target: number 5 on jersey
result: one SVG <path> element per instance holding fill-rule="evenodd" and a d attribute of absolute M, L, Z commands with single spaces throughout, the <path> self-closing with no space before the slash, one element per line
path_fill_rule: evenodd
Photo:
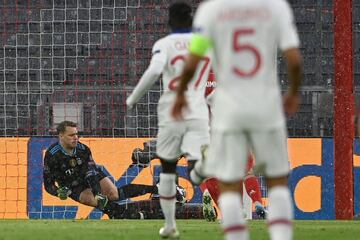
<path fill-rule="evenodd" d="M 262 60 L 261 61 L 261 56 L 258 49 L 254 46 L 250 44 L 242 44 L 240 40 L 241 37 L 245 35 L 250 35 L 255 34 L 255 33 L 254 29 L 246 28 L 242 29 L 239 29 L 234 32 L 233 37 L 233 49 L 236 53 L 240 54 L 241 52 L 248 51 L 252 53 L 254 55 L 255 59 L 255 65 L 251 70 L 247 71 L 242 70 L 239 66 L 235 67 L 234 65 L 233 70 L 233 72 L 237 75 L 241 77 L 249 77 L 247 78 L 254 76 L 259 70 L 261 66 Z"/>

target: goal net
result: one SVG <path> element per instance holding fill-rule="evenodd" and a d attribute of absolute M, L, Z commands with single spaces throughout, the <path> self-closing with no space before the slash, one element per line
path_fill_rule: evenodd
<path fill-rule="evenodd" d="M 101 213 L 91 208 L 84 207 L 72 201 L 61 201 L 47 194 L 43 189 L 42 176 L 42 161 L 44 150 L 56 141 L 55 130 L 58 123 L 66 119 L 77 123 L 82 137 L 81 141 L 90 147 L 98 164 L 103 166 L 118 186 L 129 183 L 156 184 L 160 163 L 155 159 L 148 168 L 131 167 L 131 155 L 134 148 L 144 148 L 143 143 L 156 136 L 157 130 L 157 118 L 156 107 L 161 91 L 161 86 L 158 82 L 144 98 L 131 110 L 126 109 L 125 100 L 148 65 L 152 46 L 155 41 L 169 32 L 167 25 L 167 8 L 172 1 L 142 0 L 31 0 L 17 1 L 5 0 L 0 3 L 1 20 L 0 29 L 0 137 L 0 218 L 102 218 Z M 328 136 L 332 134 L 331 115 L 332 103 L 324 105 L 331 95 L 327 89 L 332 86 L 332 72 L 325 67 L 332 64 L 331 42 L 332 20 L 332 3 L 314 3 L 306 1 L 294 1 L 293 5 L 298 27 L 303 40 L 305 60 L 305 90 L 302 94 L 305 100 L 299 115 L 295 118 L 288 119 L 290 136 Z M 201 194 L 199 188 L 194 188 L 186 178 L 185 161 L 179 167 L 180 177 L 179 184 L 186 188 L 188 201 L 193 204 L 201 204 Z M 287 86 L 284 67 L 281 62 L 280 73 L 283 88 Z M 266 203 L 266 189 L 261 181 L 264 203 Z M 195 9 L 201 0 L 188 1 Z M 313 36 L 314 32 L 318 33 L 321 41 L 314 41 Z M 315 56 L 319 54 L 328 61 L 324 62 Z M 146 196 L 135 200 L 142 200 L 150 196 Z"/>

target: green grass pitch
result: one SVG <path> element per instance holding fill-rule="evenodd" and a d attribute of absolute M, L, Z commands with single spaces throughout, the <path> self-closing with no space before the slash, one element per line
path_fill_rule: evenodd
<path fill-rule="evenodd" d="M 17 240 L 21 239 L 32 240 L 58 240 L 62 239 L 71 240 L 80 240 L 84 239 L 89 240 L 129 240 L 160 239 L 157 232 L 164 222 L 161 220 L 105 220 L 101 221 L 97 220 L 0 220 L 0 240 Z M 306 239 L 315 240 L 360 240 L 360 222 L 356 221 L 294 221 L 294 227 L 295 231 L 294 236 L 295 240 L 302 240 Z M 221 229 L 219 224 L 215 222 L 210 223 L 202 220 L 178 220 L 178 227 L 180 231 L 182 240 L 202 240 L 223 239 Z M 265 221 L 250 221 L 249 224 L 251 239 L 255 240 L 269 240 Z"/>

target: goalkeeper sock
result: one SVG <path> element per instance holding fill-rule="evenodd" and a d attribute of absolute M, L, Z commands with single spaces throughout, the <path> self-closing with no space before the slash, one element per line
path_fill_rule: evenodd
<path fill-rule="evenodd" d="M 118 188 L 119 200 L 123 200 L 126 199 L 143 195 L 148 193 L 157 194 L 158 192 L 158 190 L 156 186 L 145 185 L 137 184 L 128 184 Z"/>
<path fill-rule="evenodd" d="M 176 204 L 176 182 L 175 184 L 176 175 L 174 174 L 164 173 L 160 173 L 159 191 L 160 199 L 160 203 L 165 219 L 165 228 L 170 229 L 176 228 L 175 214 Z"/>
<path fill-rule="evenodd" d="M 290 193 L 289 189 L 285 186 L 275 186 L 269 190 L 269 197 L 268 220 L 268 224 L 270 235 L 272 240 L 288 240 L 292 239 L 293 232 L 292 225 L 293 214 L 293 210 Z"/>
<path fill-rule="evenodd" d="M 223 219 L 222 224 L 226 240 L 248 240 L 249 236 L 247 229 L 246 223 L 242 213 L 242 203 L 241 205 L 242 200 L 241 196 L 239 192 L 225 192 L 220 195 L 219 202 L 219 206 L 221 210 Z"/>

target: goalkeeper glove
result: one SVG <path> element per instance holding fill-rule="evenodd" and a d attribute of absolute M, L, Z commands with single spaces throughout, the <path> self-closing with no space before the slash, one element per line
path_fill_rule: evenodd
<path fill-rule="evenodd" d="M 66 200 L 67 198 L 72 192 L 68 187 L 61 187 L 57 189 L 57 196 L 62 200 Z"/>
<path fill-rule="evenodd" d="M 95 198 L 97 201 L 97 208 L 101 210 L 104 210 L 107 205 L 108 201 L 108 200 L 107 196 L 105 196 L 101 194 L 97 194 L 95 197 Z"/>

